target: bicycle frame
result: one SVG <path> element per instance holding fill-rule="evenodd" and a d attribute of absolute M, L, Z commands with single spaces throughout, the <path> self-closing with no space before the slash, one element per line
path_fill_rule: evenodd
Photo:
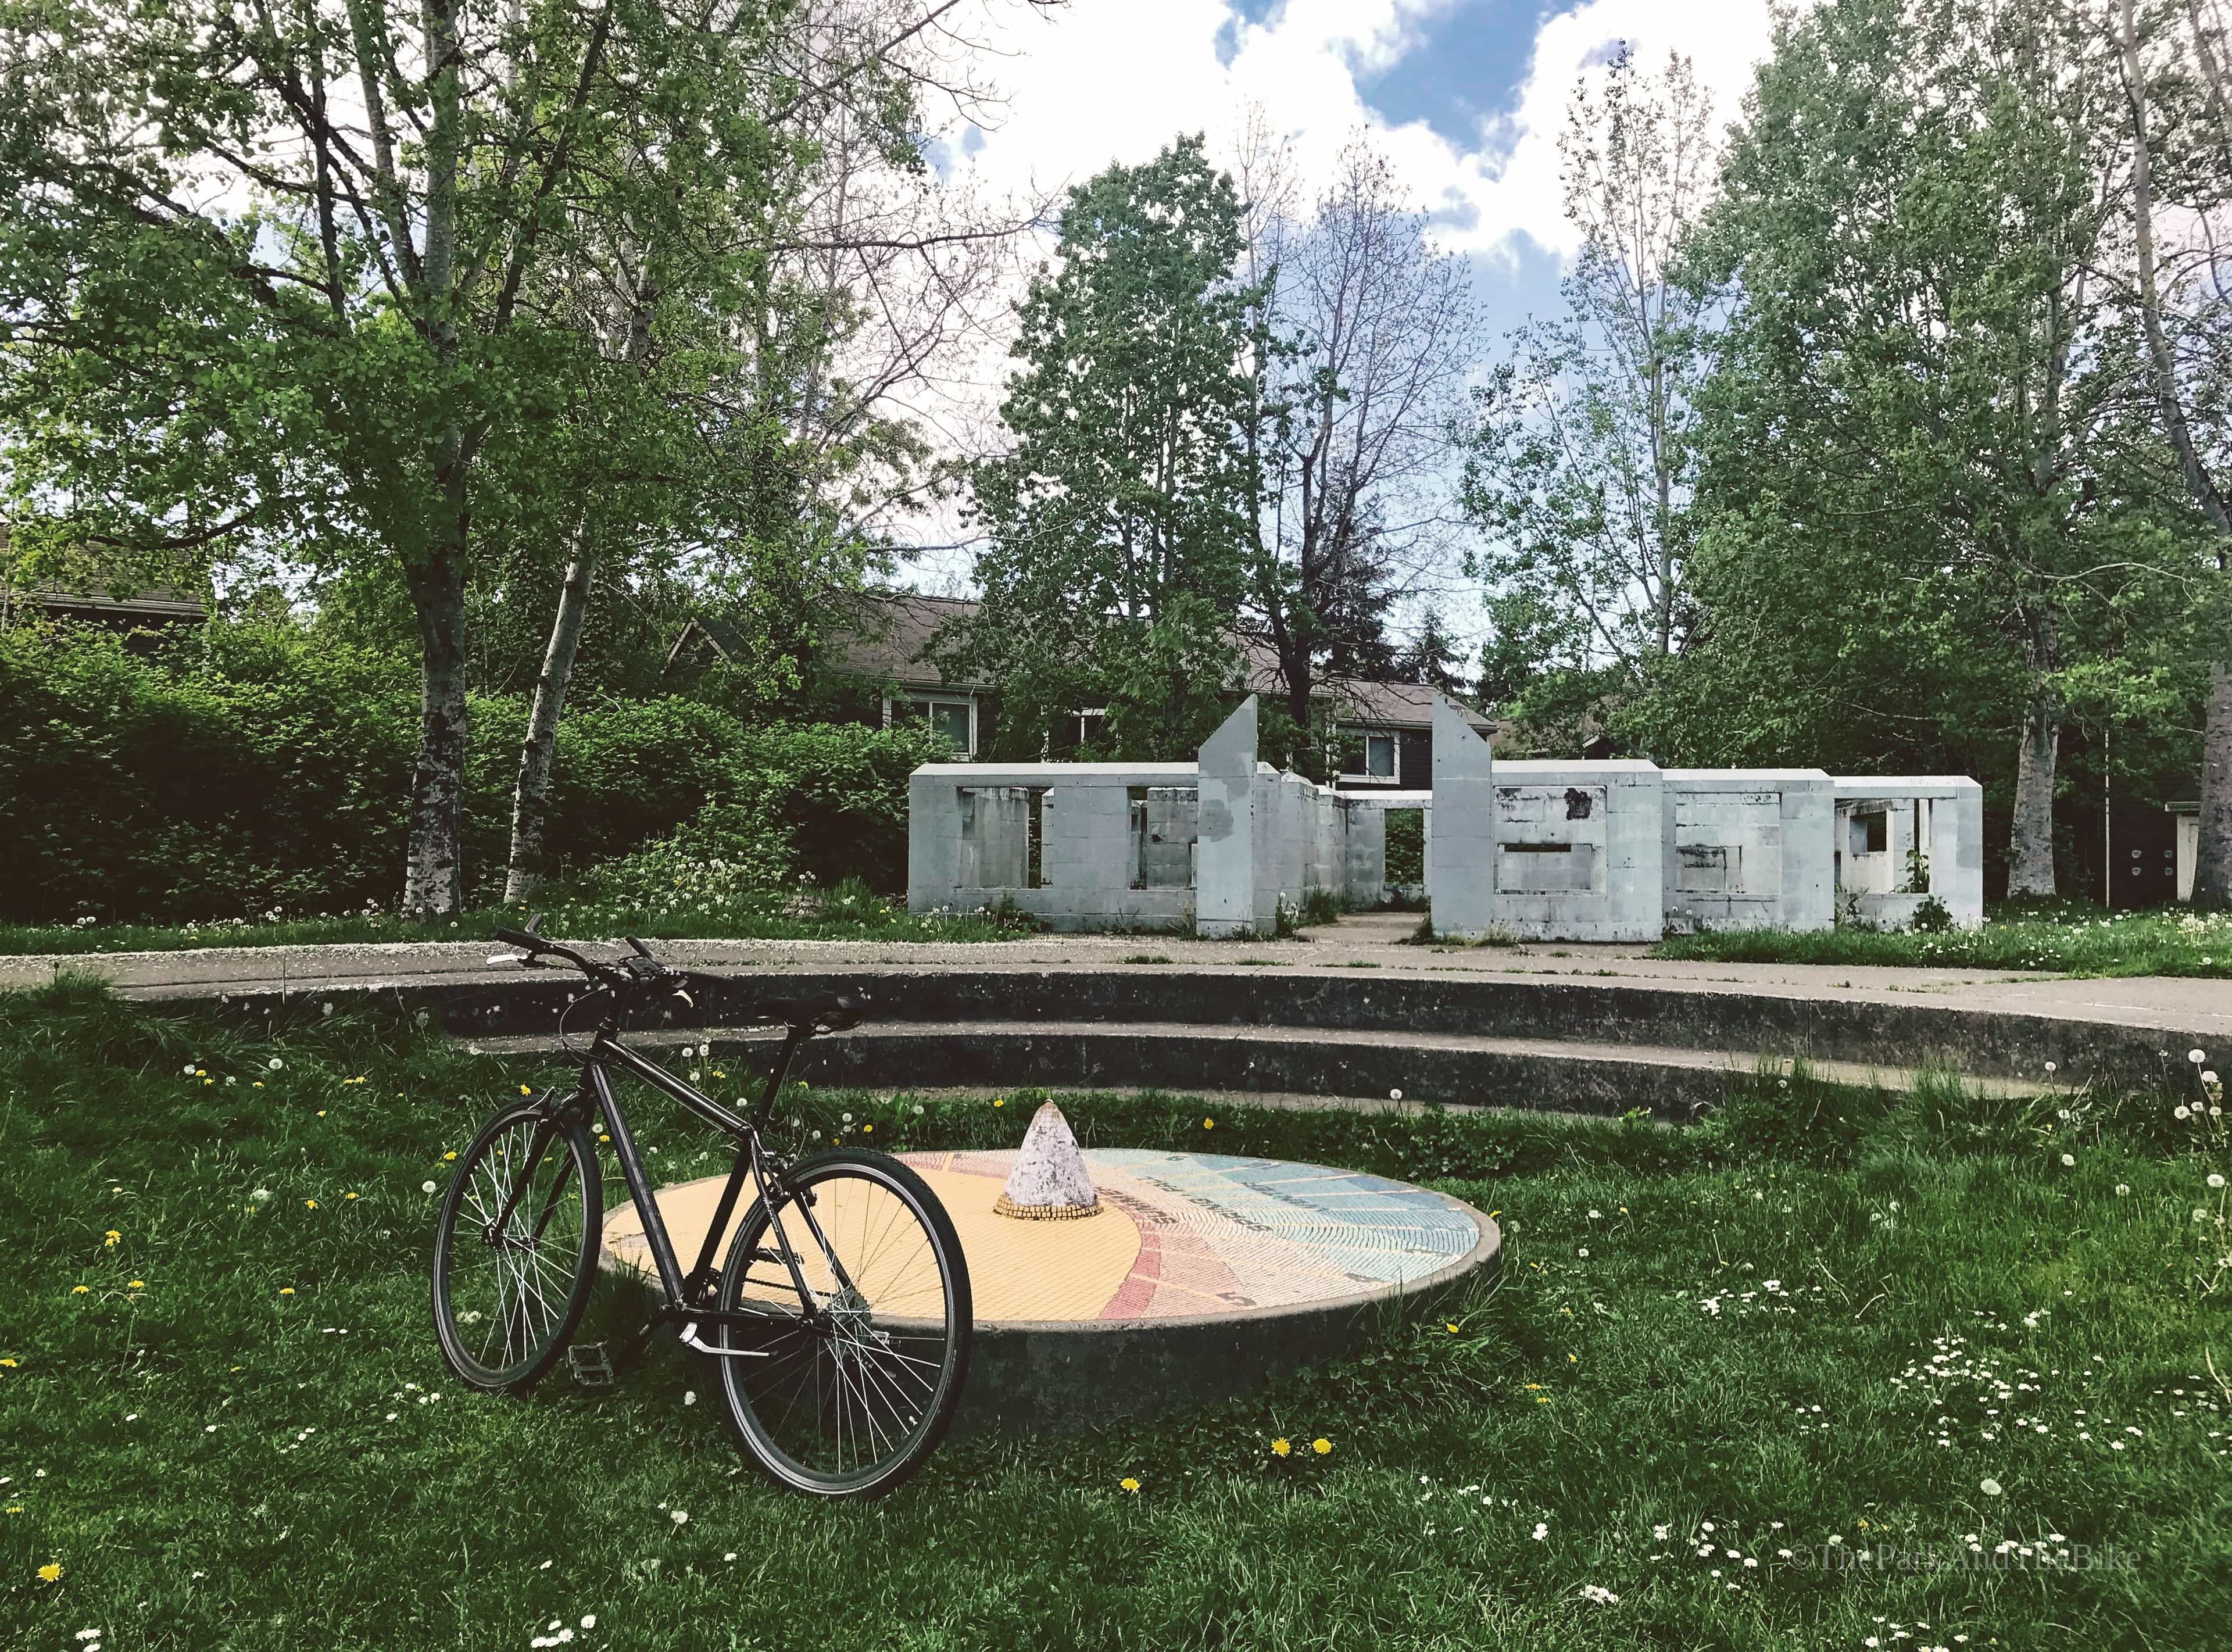
<path fill-rule="evenodd" d="M 767 1210 L 778 1249 L 752 1258 L 784 1264 L 808 1323 L 821 1317 L 821 1306 L 799 1265 L 798 1253 L 782 1226 L 782 1209 L 793 1202 L 782 1192 L 775 1164 L 765 1147 L 762 1135 L 799 1046 L 811 1034 L 796 1026 L 788 1029 L 759 1104 L 749 1120 L 738 1116 L 674 1075 L 620 1042 L 614 1025 L 600 1024 L 587 1051 L 578 1058 L 584 1069 L 583 1085 L 561 1111 L 593 1099 L 638 1212 L 661 1286 L 662 1301 L 655 1320 L 687 1319 L 682 1338 L 693 1348 L 730 1357 L 751 1357 L 756 1351 L 729 1349 L 725 1334 L 717 1348 L 693 1340 L 698 1324 L 723 1330 L 764 1327 L 772 1315 L 767 1312 L 723 1312 L 707 1305 L 720 1248 L 748 1179 Z M 614 1067 L 638 1078 L 737 1142 L 737 1153 L 694 1266 L 685 1274 L 655 1199 L 655 1191 L 611 1080 Z M 851 1286 L 809 1209 L 801 1202 L 799 1212 L 843 1288 Z"/>

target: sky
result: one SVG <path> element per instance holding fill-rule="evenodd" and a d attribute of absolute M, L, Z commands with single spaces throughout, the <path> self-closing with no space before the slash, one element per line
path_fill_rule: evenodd
<path fill-rule="evenodd" d="M 935 156 L 942 174 L 998 197 L 1053 194 L 1115 162 L 1144 162 L 1182 132 L 1205 133 L 1212 152 L 1228 152 L 1251 104 L 1262 107 L 1272 131 L 1291 140 L 1307 191 L 1331 175 L 1334 154 L 1359 133 L 1386 155 L 1444 248 L 1466 256 L 1491 338 L 1555 307 L 1563 260 L 1574 250 L 1560 204 L 1556 143 L 1576 76 L 1625 42 L 1649 68 L 1676 49 L 1689 55 L 1721 122 L 1734 118 L 1772 32 L 1768 0 L 1074 0 L 1047 10 L 985 0 L 983 70 L 1001 92 L 997 112 L 944 138 Z M 951 587 L 956 567 L 949 559 L 939 575 L 925 566 L 925 584 Z"/>

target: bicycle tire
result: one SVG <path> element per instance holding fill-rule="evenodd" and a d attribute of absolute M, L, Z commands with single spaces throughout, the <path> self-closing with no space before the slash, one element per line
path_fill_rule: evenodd
<path fill-rule="evenodd" d="M 601 1241 L 601 1178 L 594 1150 L 585 1127 L 551 1121 L 535 1103 L 522 1103 L 494 1115 L 462 1156 L 439 1208 L 432 1270 L 432 1312 L 437 1338 L 447 1364 L 463 1383 L 483 1392 L 523 1392 L 548 1373 L 569 1344 L 594 1286 Z M 543 1150 L 529 1171 L 529 1187 L 513 1204 L 504 1246 L 496 1246 L 490 1231 L 516 1179 L 509 1155 L 526 1156 L 539 1128 L 548 1130 Z M 497 1364 L 490 1361 L 497 1331 L 505 1337 Z M 492 1252 L 487 1267 L 473 1266 Z"/>
<path fill-rule="evenodd" d="M 722 1272 L 718 1305 L 730 1313 L 750 1309 L 769 1314 L 769 1328 L 721 1344 L 764 1348 L 759 1357 L 709 1356 L 738 1447 L 781 1485 L 824 1497 L 872 1498 L 892 1491 L 918 1469 L 944 1438 L 964 1387 L 973 1335 L 973 1305 L 966 1262 L 951 1218 L 928 1184 L 906 1164 L 879 1153 L 840 1149 L 815 1155 L 789 1168 L 779 1221 L 812 1290 L 835 1306 L 815 1331 L 803 1318 L 788 1267 L 763 1256 L 771 1227 L 764 1204 L 756 1201 L 736 1231 Z M 799 1216 L 799 1195 L 811 1195 L 812 1225 Z M 840 1268 L 851 1289 L 836 1286 Z"/>

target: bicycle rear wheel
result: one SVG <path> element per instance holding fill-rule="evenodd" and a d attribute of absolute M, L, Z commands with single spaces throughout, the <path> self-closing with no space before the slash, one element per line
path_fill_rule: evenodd
<path fill-rule="evenodd" d="M 914 1472 L 942 1440 L 964 1385 L 974 1319 L 967 1266 L 950 1217 L 929 1186 L 908 1166 L 878 1153 L 835 1150 L 793 1166 L 783 1184 L 789 1197 L 771 1222 L 764 1203 L 755 1203 L 737 1231 L 721 1277 L 720 1308 L 765 1317 L 765 1327 L 704 1333 L 704 1341 L 750 1352 L 713 1358 L 732 1426 L 743 1448 L 782 1485 L 827 1496 L 874 1496 L 892 1489 Z M 788 1262 L 794 1257 L 812 1304 L 810 1313 Z"/>
<path fill-rule="evenodd" d="M 601 1237 L 601 1183 L 595 1151 L 584 1128 L 552 1121 L 534 1105 L 522 1104 L 496 1114 L 466 1150 L 440 1205 L 434 1257 L 432 1308 L 437 1337 L 446 1361 L 463 1382 L 483 1391 L 523 1390 L 544 1375 L 564 1352 L 581 1317 L 594 1283 Z"/>

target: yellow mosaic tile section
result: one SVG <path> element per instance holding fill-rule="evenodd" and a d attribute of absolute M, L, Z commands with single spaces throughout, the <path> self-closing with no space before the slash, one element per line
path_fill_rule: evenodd
<path fill-rule="evenodd" d="M 997 1215 L 993 1208 L 1004 1183 L 998 1177 L 951 1170 L 934 1155 L 911 1154 L 908 1160 L 947 1208 L 967 1259 L 977 1320 L 1094 1320 L 1128 1278 L 1140 1250 L 1140 1233 L 1130 1216 L 1105 1200 L 1099 1216 L 1067 1221 L 1025 1221 Z M 659 1205 L 683 1267 L 687 1270 L 700 1247 L 726 1177 L 717 1176 L 659 1190 Z M 654 1273 L 633 1204 L 607 1213 L 605 1245 L 616 1259 L 650 1275 Z M 897 1280 L 869 1293 L 886 1302 L 912 1294 Z M 830 1213 L 841 1225 L 846 1213 Z"/>

